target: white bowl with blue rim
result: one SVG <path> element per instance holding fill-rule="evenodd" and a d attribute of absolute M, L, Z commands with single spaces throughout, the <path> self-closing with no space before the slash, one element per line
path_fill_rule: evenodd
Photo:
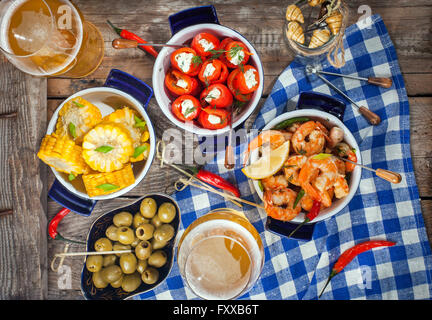
<path fill-rule="evenodd" d="M 233 118 L 233 128 L 240 126 L 252 113 L 258 105 L 263 92 L 264 82 L 264 73 L 262 63 L 257 51 L 253 46 L 246 38 L 236 31 L 220 24 L 214 6 L 210 5 L 187 9 L 174 14 L 169 17 L 169 21 L 172 34 L 172 38 L 166 43 L 171 44 L 182 44 L 192 40 L 198 34 L 202 32 L 209 32 L 221 39 L 229 37 L 244 43 L 252 54 L 248 63 L 256 68 L 259 75 L 260 83 L 251 100 L 245 104 L 240 113 Z M 216 130 L 210 130 L 194 125 L 187 124 L 177 119 L 171 111 L 172 100 L 169 95 L 165 86 L 164 81 L 166 73 L 171 66 L 170 57 L 171 53 L 175 51 L 175 48 L 164 47 L 159 53 L 154 65 L 152 80 L 155 97 L 160 108 L 167 118 L 178 127 L 201 136 L 210 136 L 223 134 L 229 132 L 229 126 Z"/>
<path fill-rule="evenodd" d="M 68 175 L 51 168 L 56 178 L 48 193 L 50 197 L 64 207 L 69 209 L 74 212 L 86 216 L 90 215 L 97 201 L 115 198 L 120 196 L 132 190 L 145 177 L 149 170 L 155 154 L 156 141 L 154 129 L 151 120 L 145 110 L 153 94 L 152 88 L 140 80 L 120 70 L 112 69 L 104 85 L 105 86 L 86 89 L 78 92 L 67 98 L 55 111 L 47 127 L 47 134 L 52 134 L 55 130 L 59 112 L 66 102 L 74 98 L 79 96 L 95 105 L 101 112 L 103 117 L 113 112 L 115 109 L 127 106 L 137 111 L 146 123 L 149 133 L 149 139 L 150 149 L 148 159 L 144 161 L 133 163 L 132 167 L 135 178 L 135 182 L 131 185 L 116 192 L 101 196 L 89 197 L 85 190 L 83 182 L 79 178 L 69 182 Z"/>
<path fill-rule="evenodd" d="M 297 105 L 296 110 L 284 113 L 278 116 L 268 123 L 262 130 L 268 130 L 273 128 L 278 124 L 288 119 L 300 117 L 306 117 L 312 120 L 318 120 L 322 123 L 329 129 L 336 126 L 342 129 L 344 133 L 344 141 L 356 150 L 357 163 L 361 164 L 362 160 L 360 150 L 357 142 L 354 136 L 343 122 L 345 103 L 337 98 L 320 93 L 312 92 L 301 92 Z M 292 238 L 307 240 L 311 239 L 314 227 L 317 222 L 323 221 L 328 219 L 335 215 L 345 208 L 354 197 L 360 184 L 362 168 L 359 166 L 355 166 L 354 171 L 350 174 L 349 185 L 350 190 L 347 196 L 343 198 L 334 200 L 331 206 L 322 210 L 318 216 L 311 222 L 305 225 L 294 234 Z M 290 221 L 280 221 L 267 216 L 266 228 L 270 231 L 285 236 L 289 235 L 305 218 L 305 213 L 301 212 L 297 217 Z M 257 180 L 253 180 L 253 186 L 260 198 L 263 199 L 263 193 Z M 251 154 L 251 161 L 257 160 L 258 156 L 257 150 Z"/>

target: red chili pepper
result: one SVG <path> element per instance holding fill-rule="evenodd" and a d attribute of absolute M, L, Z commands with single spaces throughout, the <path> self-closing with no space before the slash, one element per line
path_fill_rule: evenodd
<path fill-rule="evenodd" d="M 57 230 L 57 228 L 60 222 L 66 215 L 70 213 L 70 210 L 66 208 L 62 208 L 50 222 L 48 226 L 48 232 L 50 237 L 55 240 L 60 240 L 74 243 L 85 244 L 84 242 L 77 241 L 68 239 L 63 237 Z"/>
<path fill-rule="evenodd" d="M 119 36 L 125 39 L 138 41 L 136 42 L 141 43 L 147 43 L 147 42 L 137 35 L 125 29 L 121 29 L 117 27 L 115 27 L 108 19 L 107 22 Z M 156 58 L 158 55 L 158 53 L 153 46 L 139 46 L 138 48 L 149 53 Z"/>
<path fill-rule="evenodd" d="M 334 265 L 325 285 L 319 296 L 320 298 L 332 278 L 339 273 L 358 255 L 366 251 L 379 247 L 384 247 L 382 246 L 389 247 L 397 244 L 394 242 L 382 240 L 372 240 L 370 241 L 366 241 L 362 243 L 358 244 L 347 250 L 343 252 Z"/>
<path fill-rule="evenodd" d="M 321 202 L 314 200 L 313 203 L 311 210 L 307 213 L 305 218 L 303 222 L 296 227 L 290 234 L 288 237 L 289 238 L 305 224 L 315 219 L 318 215 L 320 211 L 321 207 Z"/>
<path fill-rule="evenodd" d="M 200 169 L 196 175 L 196 177 L 202 181 L 207 183 L 215 187 L 228 191 L 232 193 L 237 197 L 240 197 L 240 192 L 237 187 L 223 178 L 218 175 L 206 170 Z"/>

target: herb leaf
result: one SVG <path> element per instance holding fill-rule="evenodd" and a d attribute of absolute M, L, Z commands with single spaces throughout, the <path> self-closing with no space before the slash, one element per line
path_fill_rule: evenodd
<path fill-rule="evenodd" d="M 101 189 L 104 191 L 111 191 L 119 188 L 120 187 L 112 184 L 106 183 L 104 184 L 102 184 L 95 187 Z"/>
<path fill-rule="evenodd" d="M 143 145 L 138 147 L 134 150 L 133 158 L 137 158 L 138 157 L 144 152 L 147 150 L 147 145 Z"/>
<path fill-rule="evenodd" d="M 72 122 L 70 123 L 69 124 L 68 128 L 71 135 L 74 139 L 77 137 L 76 131 L 76 127 Z"/>
<path fill-rule="evenodd" d="M 73 102 L 77 107 L 81 108 L 85 108 L 85 105 L 82 104 L 72 100 L 72 104 Z"/>
<path fill-rule="evenodd" d="M 114 149 L 114 147 L 108 146 L 101 146 L 97 148 L 96 147 L 95 151 L 103 153 L 107 153 L 112 150 Z"/>
<path fill-rule="evenodd" d="M 196 107 L 192 107 L 190 108 L 189 108 L 185 111 L 184 116 L 186 118 L 196 110 Z"/>
<path fill-rule="evenodd" d="M 135 123 L 134 127 L 139 128 L 144 128 L 146 126 L 146 122 L 135 115 L 134 116 Z"/>
<path fill-rule="evenodd" d="M 321 153 L 316 155 L 312 158 L 318 160 L 322 160 L 332 157 L 332 154 Z"/>
<path fill-rule="evenodd" d="M 68 177 L 69 182 L 70 181 L 73 181 L 76 177 L 74 174 L 70 173 Z"/>
<path fill-rule="evenodd" d="M 192 59 L 192 64 L 195 66 L 202 64 L 203 62 L 201 57 L 197 55 L 194 55 Z"/>

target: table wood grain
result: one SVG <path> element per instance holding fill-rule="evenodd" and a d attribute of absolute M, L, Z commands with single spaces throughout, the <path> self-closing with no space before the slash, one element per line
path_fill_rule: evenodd
<path fill-rule="evenodd" d="M 106 54 L 101 66 L 91 75 L 83 79 L 67 79 L 59 78 L 39 79 L 24 75 L 5 61 L 0 59 L 0 113 L 18 111 L 17 119 L 0 119 L 0 158 L 3 164 L 0 169 L 1 176 L 6 178 L 0 180 L 0 209 L 13 208 L 13 215 L 0 217 L 0 282 L 8 285 L 0 287 L 0 299 L 83 299 L 80 290 L 80 275 L 83 264 L 83 257 L 68 258 L 61 273 L 52 272 L 48 266 L 55 253 L 63 251 L 64 244 L 47 238 L 46 229 L 47 222 L 62 208 L 47 197 L 46 192 L 55 177 L 35 156 L 50 117 L 59 104 L 66 98 L 77 91 L 91 87 L 102 86 L 111 68 L 118 68 L 150 83 L 154 59 L 139 50 L 114 51 L 111 47 L 111 42 L 116 36 L 105 22 L 108 18 L 115 24 L 135 32 L 148 41 L 163 42 L 170 39 L 168 20 L 169 15 L 187 8 L 211 3 L 215 6 L 221 23 L 238 31 L 253 43 L 262 58 L 265 74 L 265 90 L 260 106 L 268 95 L 278 75 L 295 58 L 285 44 L 282 33 L 286 6 L 279 0 L 231 0 L 201 1 L 191 0 L 175 1 L 139 0 L 135 1 L 93 0 L 74 0 L 86 18 L 97 26 L 104 37 Z M 429 0 L 396 0 L 390 1 L 372 0 L 368 1 L 350 0 L 349 4 L 350 10 L 350 23 L 355 23 L 363 13 L 358 7 L 367 4 L 371 9 L 371 13 L 381 15 L 396 48 L 410 103 L 411 147 L 414 168 L 419 190 L 424 218 L 429 238 L 432 242 L 432 132 L 432 31 L 432 7 Z M 155 160 L 146 178 L 134 189 L 120 198 L 98 202 L 92 215 L 87 218 L 74 214 L 69 215 L 60 223 L 59 231 L 65 236 L 85 241 L 90 224 L 104 212 L 128 204 L 144 194 L 154 192 L 173 193 L 173 184 L 179 177 L 178 173 L 168 168 L 161 169 Z M 174 125 L 161 113 L 153 97 L 148 108 L 148 113 L 154 124 L 158 138 Z M 72 246 L 70 251 L 81 251 L 83 246 Z M 256 111 L 247 123 L 252 123 Z"/>

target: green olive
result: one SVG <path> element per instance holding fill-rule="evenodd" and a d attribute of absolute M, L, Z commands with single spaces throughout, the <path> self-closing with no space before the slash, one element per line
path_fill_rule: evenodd
<path fill-rule="evenodd" d="M 154 235 L 153 235 L 155 240 L 163 242 L 165 241 L 166 242 L 172 239 L 174 235 L 175 232 L 174 227 L 169 224 L 164 224 L 154 230 Z"/>
<path fill-rule="evenodd" d="M 94 272 L 92 275 L 92 281 L 95 287 L 101 289 L 105 288 L 107 287 L 109 283 L 103 279 L 101 271 L 97 271 L 99 272 Z"/>
<path fill-rule="evenodd" d="M 141 275 L 137 272 L 135 272 L 135 273 L 127 275 L 124 276 L 121 286 L 124 291 L 128 292 L 132 292 L 136 290 L 141 284 Z"/>
<path fill-rule="evenodd" d="M 167 254 L 162 250 L 157 250 L 152 253 L 148 259 L 148 263 L 149 265 L 154 267 L 159 268 L 166 264 L 167 260 Z"/>
<path fill-rule="evenodd" d="M 148 265 L 147 260 L 138 260 L 137 265 L 137 270 L 140 274 L 141 273 L 146 269 Z"/>
<path fill-rule="evenodd" d="M 134 248 L 136 247 L 141 240 L 140 238 L 139 240 L 139 238 L 135 236 L 134 240 L 131 244 L 131 247 Z"/>
<path fill-rule="evenodd" d="M 124 250 L 130 250 L 131 248 L 131 246 L 129 245 L 122 244 L 119 242 L 115 242 L 117 243 L 114 243 L 113 247 L 113 251 Z M 115 255 L 118 257 L 120 257 L 122 253 L 116 253 Z"/>
<path fill-rule="evenodd" d="M 150 242 L 146 240 L 144 240 L 140 242 L 135 249 L 135 254 L 138 259 L 143 260 L 148 259 L 150 256 L 152 251 L 152 247 Z"/>
<path fill-rule="evenodd" d="M 120 279 L 123 273 L 122 272 L 121 268 L 117 265 L 111 265 L 101 270 L 101 275 L 104 281 L 110 283 L 114 282 Z"/>
<path fill-rule="evenodd" d="M 160 219 L 158 215 L 155 215 L 151 220 L 151 224 L 155 226 L 155 228 L 156 228 L 160 227 L 163 223 Z"/>
<path fill-rule="evenodd" d="M 146 198 L 142 200 L 140 207 L 140 211 L 143 217 L 149 219 L 153 218 L 154 217 L 156 213 L 157 207 L 156 201 L 152 198 Z"/>
<path fill-rule="evenodd" d="M 112 245 L 111 241 L 107 238 L 100 238 L 95 242 L 94 246 L 95 250 L 99 252 L 108 251 L 112 251 Z"/>
<path fill-rule="evenodd" d="M 169 202 L 165 202 L 159 207 L 158 212 L 158 216 L 160 220 L 164 223 L 170 223 L 174 219 L 176 214 L 176 210 L 175 206 L 171 203 Z"/>
<path fill-rule="evenodd" d="M 136 236 L 141 240 L 148 240 L 152 238 L 154 233 L 155 227 L 151 224 L 146 223 L 139 226 L 135 231 Z"/>
<path fill-rule="evenodd" d="M 144 218 L 141 214 L 142 213 L 138 212 L 134 215 L 133 222 L 133 226 L 135 229 L 140 225 L 144 223 L 149 223 L 149 219 Z"/>
<path fill-rule="evenodd" d="M 112 254 L 108 254 L 110 255 L 104 255 L 103 260 L 103 267 L 107 267 L 115 264 L 117 259 L 116 255 Z"/>
<path fill-rule="evenodd" d="M 135 235 L 132 229 L 128 227 L 122 227 L 118 228 L 117 232 L 119 239 L 118 241 L 123 244 L 129 245 L 133 243 L 135 239 Z"/>
<path fill-rule="evenodd" d="M 128 227 L 132 225 L 133 220 L 133 216 L 131 213 L 124 211 L 114 215 L 113 220 L 114 225 L 118 227 Z"/>
<path fill-rule="evenodd" d="M 124 274 L 131 274 L 135 272 L 136 270 L 137 264 L 137 260 L 136 256 L 132 253 L 125 253 L 120 256 L 119 264 L 120 264 L 121 269 Z"/>
<path fill-rule="evenodd" d="M 93 272 L 97 272 L 101 270 L 102 269 L 103 261 L 103 257 L 100 255 L 90 255 L 92 256 L 88 256 L 86 260 L 86 267 L 88 271 Z"/>
<path fill-rule="evenodd" d="M 155 250 L 164 248 L 168 243 L 168 241 L 159 241 L 153 238 L 151 241 L 152 247 Z"/>
<path fill-rule="evenodd" d="M 114 225 L 110 225 L 106 230 L 105 234 L 107 238 L 113 241 L 118 241 L 117 229 L 119 229 Z"/>
<path fill-rule="evenodd" d="M 109 284 L 114 288 L 120 288 L 122 285 L 123 280 L 125 276 L 126 275 L 122 275 L 119 279 Z"/>
<path fill-rule="evenodd" d="M 159 277 L 159 274 L 158 270 L 152 267 L 148 267 L 141 275 L 141 278 L 144 283 L 149 284 L 153 284 L 157 281 Z"/>

